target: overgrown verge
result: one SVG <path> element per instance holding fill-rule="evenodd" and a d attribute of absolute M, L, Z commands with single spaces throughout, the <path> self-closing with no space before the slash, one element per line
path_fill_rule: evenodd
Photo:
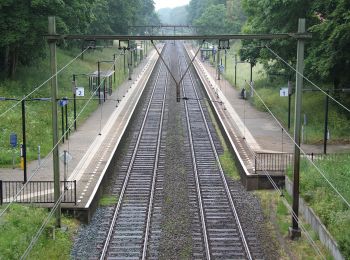
<path fill-rule="evenodd" d="M 38 150 L 38 146 L 40 146 L 41 158 L 48 154 L 52 147 L 52 133 L 51 102 L 39 101 L 26 101 L 26 128 L 27 150 L 27 160 L 33 160 L 37 158 Z M 25 95 L 32 91 L 43 82 L 50 77 L 50 73 L 49 58 L 41 60 L 36 66 L 18 68 L 17 79 L 0 81 L 0 97 L 21 99 Z M 118 48 L 107 48 L 107 49 L 84 52 L 84 59 L 79 58 L 58 76 L 58 97 L 65 97 L 72 98 L 72 78 L 73 74 L 88 74 L 97 70 L 97 60 L 113 60 L 113 54 L 119 54 Z M 22 129 L 21 106 L 20 104 L 1 118 L 0 143 L 0 167 L 9 167 L 12 163 L 12 156 L 15 155 L 15 165 L 18 165 L 20 161 L 19 155 L 20 151 L 19 147 L 12 149 L 9 140 L 11 133 L 16 133 L 18 137 L 18 143 L 22 143 Z M 85 97 L 77 98 L 77 114 L 79 114 L 93 93 L 89 88 L 89 84 L 88 77 L 83 75 L 77 75 L 77 85 L 85 88 Z M 76 49 L 70 50 L 63 50 L 57 49 L 57 59 L 58 69 L 60 69 L 75 57 L 81 51 Z M 98 106 L 97 96 L 86 106 L 84 111 L 78 119 L 78 127 Z M 115 87 L 119 85 L 124 81 L 125 77 L 123 69 L 123 56 L 117 56 L 118 60 L 116 67 L 116 81 L 113 85 Z M 42 87 L 39 91 L 35 92 L 30 98 L 37 98 L 50 97 L 51 89 L 49 83 Z M 0 115 L 16 103 L 15 101 L 0 101 Z M 73 101 L 68 101 L 68 117 L 69 125 L 73 123 Z M 101 70 L 106 70 L 111 69 L 111 63 L 101 63 Z M 59 122 L 59 133 L 61 133 L 61 109 L 58 110 Z"/>
<path fill-rule="evenodd" d="M 293 241 L 288 236 L 288 229 L 291 225 L 291 215 L 281 197 L 273 191 L 256 191 L 255 194 L 259 197 L 265 216 L 269 222 L 266 224 L 266 228 L 275 239 L 274 243 L 279 243 L 281 250 L 280 252 L 282 259 L 318 259 L 318 255 L 303 233 L 300 239 Z M 323 246 L 319 240 L 317 234 L 312 230 L 310 226 L 304 224 L 305 228 L 311 236 L 316 245 L 327 259 L 332 259 L 327 250 Z"/>
<path fill-rule="evenodd" d="M 32 238 L 36 233 L 40 227 L 43 221 L 48 216 L 48 210 L 31 206 L 13 205 L 0 220 L 0 259 L 19 259 L 25 251 L 29 244 Z M 78 224 L 75 220 L 63 216 L 62 223 L 65 228 L 63 229 L 54 229 L 54 219 L 45 227 L 41 236 L 29 255 L 29 259 L 70 259 L 70 251 L 73 244 L 73 237 L 78 228 Z"/>
<path fill-rule="evenodd" d="M 301 163 L 301 174 L 300 185 L 301 195 L 307 203 L 315 212 L 320 218 L 322 222 L 337 242 L 344 257 L 346 258 L 350 258 L 350 209 L 340 198 L 315 168 L 308 161 L 304 160 Z M 319 168 L 349 203 L 350 200 L 350 188 L 349 184 L 350 172 L 350 154 L 344 154 L 342 155 L 332 156 L 331 158 L 318 161 L 315 162 Z M 288 173 L 289 178 L 292 179 L 292 173 L 290 170 Z"/>

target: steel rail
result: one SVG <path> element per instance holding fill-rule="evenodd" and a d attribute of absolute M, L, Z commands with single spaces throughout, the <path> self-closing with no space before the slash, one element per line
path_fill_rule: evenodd
<path fill-rule="evenodd" d="M 148 210 L 146 227 L 145 232 L 145 236 L 143 248 L 142 260 L 145 260 L 147 255 L 147 249 L 149 232 L 150 228 L 151 220 L 153 205 L 154 194 L 158 169 L 158 165 L 159 159 L 161 141 L 163 126 L 163 122 L 165 106 L 166 94 L 168 81 L 166 76 L 166 80 L 164 90 L 161 113 L 160 123 L 158 133 L 157 143 L 156 154 L 154 165 L 154 166 L 151 191 Z M 167 75 L 168 73 L 165 74 Z"/>
<path fill-rule="evenodd" d="M 187 105 L 187 100 L 184 100 L 185 106 L 186 119 L 191 152 L 193 168 L 195 177 L 196 188 L 197 192 L 197 196 L 199 207 L 201 220 L 203 235 L 204 242 L 205 248 L 206 258 L 209 260 L 211 259 L 210 249 L 209 244 L 205 217 L 201 191 L 198 174 L 196 157 L 194 149 L 191 126 L 189 117 L 189 113 Z M 181 68 L 180 59 L 178 59 L 179 71 L 181 77 Z M 185 93 L 185 87 L 183 83 L 181 83 L 182 85 L 183 93 Z"/>
<path fill-rule="evenodd" d="M 226 193 L 230 203 L 232 211 L 234 215 L 239 231 L 242 241 L 244 247 L 247 255 L 247 258 L 251 260 L 252 258 L 248 244 L 246 240 L 244 232 L 237 212 L 236 208 L 234 204 L 230 190 L 227 183 L 217 151 L 209 128 L 207 120 L 204 114 L 204 113 L 195 85 L 192 75 L 192 73 L 189 73 L 189 74 L 191 81 L 197 100 L 206 129 L 208 136 L 210 140 L 211 146 L 217 162 L 218 168 L 219 166 L 220 175 L 224 185 Z M 187 65 L 187 61 L 185 61 L 186 63 Z"/>
<path fill-rule="evenodd" d="M 152 102 L 153 97 L 155 93 L 156 88 L 163 66 L 161 65 L 158 71 L 158 72 L 151 95 L 150 101 L 149 101 L 141 127 L 131 159 L 123 184 L 116 208 L 115 208 L 113 216 L 107 236 L 102 251 L 100 258 L 100 260 L 101 260 L 105 259 L 114 229 L 118 216 L 124 196 L 127 187 L 131 172 L 136 156 L 141 139 L 142 135 L 150 109 Z"/>

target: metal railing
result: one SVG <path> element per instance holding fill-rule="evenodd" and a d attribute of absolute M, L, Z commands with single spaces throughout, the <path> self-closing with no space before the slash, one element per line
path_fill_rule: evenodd
<path fill-rule="evenodd" d="M 256 153 L 255 156 L 255 173 L 259 172 L 260 171 L 277 172 L 281 172 L 285 173 L 288 167 L 293 164 L 293 153 Z M 328 159 L 333 159 L 338 155 L 336 154 L 319 154 L 311 153 L 306 155 L 307 157 L 313 161 L 322 160 L 327 158 Z M 305 158 L 305 155 L 301 155 L 302 158 Z"/>
<path fill-rule="evenodd" d="M 20 191 L 23 186 L 23 181 L 0 181 L 0 206 L 4 203 L 8 203 L 14 199 L 14 202 L 19 203 L 55 203 L 54 194 L 54 181 L 30 181 L 26 186 L 19 194 L 16 198 L 14 196 Z M 72 203 L 76 204 L 76 180 L 72 181 L 60 181 L 61 190 L 61 194 L 64 190 L 64 195 L 61 203 Z"/>

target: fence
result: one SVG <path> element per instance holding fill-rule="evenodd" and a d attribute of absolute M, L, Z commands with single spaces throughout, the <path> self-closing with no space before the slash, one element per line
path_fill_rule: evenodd
<path fill-rule="evenodd" d="M 293 153 L 256 153 L 255 156 L 255 173 L 260 172 L 258 171 L 279 172 L 285 172 L 289 166 L 293 164 Z M 316 154 L 313 153 L 305 155 L 301 155 L 301 159 L 306 157 L 312 160 L 313 161 L 325 159 L 325 158 L 329 159 L 333 159 L 338 155 L 336 154 Z"/>
<path fill-rule="evenodd" d="M 54 194 L 54 181 L 30 181 L 24 188 L 20 193 L 23 186 L 23 182 L 19 181 L 0 181 L 0 205 L 7 203 L 13 200 L 17 203 L 55 203 Z M 64 190 L 64 195 L 61 203 L 72 203 L 76 204 L 76 181 L 60 181 L 61 190 L 61 194 Z M 14 196 L 19 193 L 15 199 Z"/>

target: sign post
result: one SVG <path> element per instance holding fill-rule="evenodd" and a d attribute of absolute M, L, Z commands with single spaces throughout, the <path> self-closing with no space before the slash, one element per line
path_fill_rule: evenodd
<path fill-rule="evenodd" d="M 17 147 L 17 134 L 13 133 L 11 133 L 10 136 L 10 144 L 12 147 L 13 153 L 12 164 L 14 170 L 15 167 L 15 149 L 13 149 Z"/>

